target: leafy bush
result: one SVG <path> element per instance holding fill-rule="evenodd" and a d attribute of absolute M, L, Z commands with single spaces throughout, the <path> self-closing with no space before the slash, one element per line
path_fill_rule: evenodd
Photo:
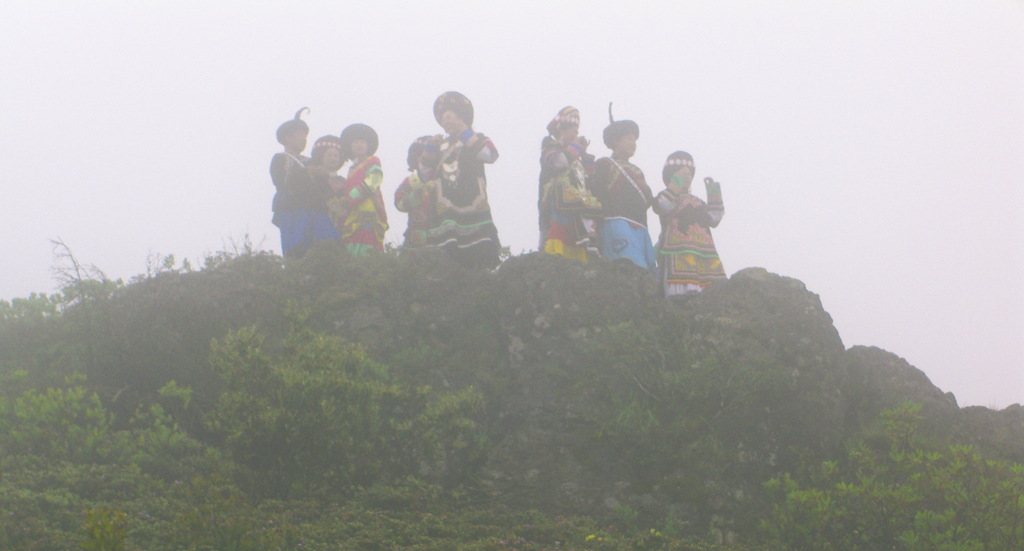
<path fill-rule="evenodd" d="M 97 395 L 88 391 L 77 383 L 84 381 L 84 376 L 68 377 L 67 383 L 72 386 L 66 389 L 50 388 L 44 394 L 30 388 L 14 401 L 9 411 L 0 406 L 0 413 L 6 413 L 0 420 L 0 445 L 6 453 L 28 453 L 57 458 L 101 462 L 105 459 L 110 429 L 111 417 L 104 409 Z"/>
<path fill-rule="evenodd" d="M 905 404 L 884 414 L 884 433 L 889 446 L 887 450 L 876 450 L 862 444 L 852 448 L 843 462 L 827 461 L 800 481 L 788 475 L 770 480 L 765 486 L 776 496 L 770 515 L 761 525 L 772 550 L 868 550 L 889 549 L 911 551 L 937 550 L 968 551 L 1021 549 L 1024 544 L 1024 465 L 982 459 L 970 446 L 952 446 L 943 451 L 925 449 L 914 442 L 918 404 Z"/>
<path fill-rule="evenodd" d="M 482 396 L 471 387 L 455 393 L 435 393 L 428 387 L 411 389 L 391 381 L 385 368 L 368 360 L 362 347 L 297 326 L 286 340 L 282 354 L 275 356 L 265 352 L 263 338 L 252 328 L 237 330 L 213 344 L 212 364 L 228 388 L 207 420 L 210 430 L 221 438 L 233 461 L 247 468 L 244 486 L 261 495 L 280 498 L 311 493 L 348 493 L 350 488 L 419 473 L 438 479 L 465 480 L 483 442 L 474 420 L 482 405 Z"/>

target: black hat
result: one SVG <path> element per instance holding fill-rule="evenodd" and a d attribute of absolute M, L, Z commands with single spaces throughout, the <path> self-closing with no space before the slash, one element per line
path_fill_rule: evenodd
<path fill-rule="evenodd" d="M 379 143 L 378 135 L 370 126 L 360 123 L 356 123 L 350 125 L 343 130 L 340 136 L 343 156 L 351 155 L 351 142 L 357 139 L 365 140 L 367 144 L 367 155 L 370 156 L 374 155 L 378 147 Z"/>
<path fill-rule="evenodd" d="M 614 143 L 623 136 L 628 135 L 633 135 L 639 138 L 639 127 L 633 120 L 626 120 L 614 121 L 612 114 L 612 104 L 610 101 L 609 106 L 609 116 L 610 124 L 603 130 L 603 141 L 608 148 L 612 148 Z"/>
<path fill-rule="evenodd" d="M 677 151 L 669 155 L 663 168 L 663 182 L 667 185 L 674 174 L 683 166 L 690 166 L 691 172 L 695 172 L 695 165 L 692 156 L 688 153 L 684 151 Z"/>
<path fill-rule="evenodd" d="M 300 130 L 308 133 L 309 129 L 307 124 L 301 119 L 302 114 L 309 111 L 309 107 L 304 107 L 297 111 L 293 119 L 286 122 L 279 126 L 276 133 L 277 141 L 283 145 L 286 137 Z"/>
<path fill-rule="evenodd" d="M 433 136 L 423 136 L 416 139 L 409 147 L 407 158 L 407 162 L 410 171 L 414 171 L 418 166 L 419 160 L 425 149 L 425 143 Z"/>
<path fill-rule="evenodd" d="M 441 117 L 445 111 L 451 110 L 463 120 L 467 126 L 472 126 L 474 117 L 474 112 L 472 104 L 468 98 L 459 92 L 453 91 L 442 93 L 435 101 L 433 108 L 434 115 L 437 122 L 441 124 Z"/>

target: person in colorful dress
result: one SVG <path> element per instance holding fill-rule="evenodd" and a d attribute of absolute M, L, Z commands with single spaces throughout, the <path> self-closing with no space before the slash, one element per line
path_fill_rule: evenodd
<path fill-rule="evenodd" d="M 695 167 L 692 156 L 684 151 L 676 151 L 669 156 L 663 168 L 663 178 L 666 188 L 654 199 L 653 210 L 660 216 L 662 231 L 658 246 L 658 260 L 660 278 L 665 297 L 682 296 L 691 293 L 697 293 L 717 279 L 724 279 L 726 275 L 709 229 L 718 226 L 724 213 L 720 184 L 711 178 L 704 179 L 708 199 L 707 203 L 690 193 Z"/>
<path fill-rule="evenodd" d="M 611 116 L 611 103 L 609 109 L 610 124 L 603 131 L 603 141 L 612 152 L 612 156 L 599 159 L 596 163 L 591 189 L 601 204 L 603 219 L 599 229 L 600 249 L 602 258 L 613 259 L 626 258 L 642 268 L 656 270 L 656 258 L 647 225 L 647 211 L 654 199 L 642 171 L 628 161 L 635 153 L 639 130 L 638 124 L 630 120 L 615 121 Z"/>
<path fill-rule="evenodd" d="M 427 236 L 431 226 L 431 213 L 434 207 L 433 198 L 433 192 L 429 183 L 421 181 L 417 171 L 426 143 L 432 136 L 423 136 L 415 140 L 410 146 L 408 151 L 407 162 L 411 174 L 401 183 L 395 193 L 395 206 L 401 212 L 408 213 L 408 222 L 407 229 L 404 235 L 403 252 L 413 252 L 427 246 Z"/>
<path fill-rule="evenodd" d="M 380 191 L 383 175 L 380 160 L 374 155 L 379 143 L 377 134 L 372 128 L 364 124 L 352 124 L 344 129 L 340 137 L 341 151 L 346 160 L 352 161 L 347 178 L 338 193 L 328 204 L 331 215 L 347 250 L 353 255 L 362 256 L 378 250 L 382 253 L 385 234 L 388 227 L 383 198 Z"/>
<path fill-rule="evenodd" d="M 270 172 L 276 191 L 272 205 L 273 215 L 272 223 L 280 229 L 282 253 L 285 257 L 292 258 L 301 256 L 318 235 L 323 233 L 315 213 L 324 206 L 325 197 L 318 192 L 306 168 L 309 158 L 302 155 L 306 147 L 309 127 L 300 117 L 309 109 L 304 107 L 298 111 L 293 119 L 282 124 L 277 130 L 277 139 L 285 148 L 284 152 L 275 154 L 271 161 Z"/>
<path fill-rule="evenodd" d="M 579 136 L 580 115 L 578 110 L 570 106 L 562 109 L 547 126 L 549 135 L 542 142 L 539 206 L 541 236 L 540 249 L 548 253 L 582 261 L 599 256 L 596 232 L 601 213 L 601 205 L 587 187 L 588 174 L 594 170 L 594 156 L 586 153 L 589 142 L 585 137 Z"/>
<path fill-rule="evenodd" d="M 461 93 L 450 91 L 438 96 L 433 108 L 435 119 L 447 134 L 443 139 L 433 138 L 427 142 L 420 162 L 419 179 L 428 182 L 436 179 L 434 221 L 428 235 L 428 242 L 443 249 L 457 262 L 466 267 L 488 269 L 496 267 L 500 262 L 500 243 L 487 198 L 485 165 L 493 163 L 498 157 L 498 152 L 490 139 L 472 129 L 474 111 L 471 102 Z"/>

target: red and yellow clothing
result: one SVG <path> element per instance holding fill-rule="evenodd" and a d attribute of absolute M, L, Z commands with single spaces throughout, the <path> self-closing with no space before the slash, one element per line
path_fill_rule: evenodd
<path fill-rule="evenodd" d="M 383 175 L 379 159 L 374 155 L 350 168 L 347 178 L 339 194 L 328 202 L 329 211 L 347 249 L 354 255 L 366 255 L 373 249 L 383 251 L 384 236 L 388 227 L 383 198 L 380 191 Z"/>
<path fill-rule="evenodd" d="M 580 146 L 574 143 L 564 147 L 552 140 L 546 144 L 541 157 L 541 195 L 539 203 L 542 231 L 541 247 L 546 253 L 555 254 L 582 261 L 598 257 L 597 224 L 601 217 L 601 205 L 587 187 L 587 179 L 593 168 L 593 156 L 586 154 Z"/>

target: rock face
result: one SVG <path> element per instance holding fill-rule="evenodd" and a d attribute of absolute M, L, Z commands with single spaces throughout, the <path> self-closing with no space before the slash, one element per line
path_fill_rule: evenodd
<path fill-rule="evenodd" d="M 713 517 L 726 518 L 759 490 L 757 481 L 794 466 L 803 454 L 824 457 L 843 439 L 846 376 L 843 344 L 820 300 L 799 281 L 755 269 L 745 270 L 684 301 L 664 301 L 646 273 L 624 266 L 566 264 L 541 255 L 506 262 L 497 276 L 500 297 L 530 297 L 526 303 L 508 304 L 502 327 L 509 345 L 510 395 L 499 408 L 501 442 L 483 470 L 485 483 L 499 497 L 520 505 L 556 510 L 576 510 L 599 516 L 634 513 L 707 525 Z"/>
<path fill-rule="evenodd" d="M 854 346 L 846 352 L 850 386 L 848 393 L 853 399 L 846 412 L 848 432 L 853 433 L 868 426 L 881 409 L 893 407 L 906 401 L 921 404 L 919 427 L 924 437 L 940 441 L 950 440 L 959 443 L 972 445 L 1011 461 L 1024 462 L 1024 410 L 1019 403 L 998 411 L 976 405 L 960 409 L 952 393 L 942 391 L 933 385 L 924 373 L 894 354 L 875 347 Z"/>
<path fill-rule="evenodd" d="M 695 296 L 672 302 L 660 297 L 654 277 L 628 263 L 602 262 L 583 264 L 535 252 L 507 260 L 496 273 L 465 272 L 441 256 L 425 254 L 413 259 L 378 258 L 353 260 L 326 249 L 274 275 L 279 300 L 304 298 L 313 325 L 367 346 L 372 356 L 410 383 L 455 390 L 473 385 L 484 393 L 486 406 L 479 423 L 486 452 L 472 473 L 442 473 L 481 490 L 483 498 L 559 513 L 574 512 L 598 516 L 643 515 L 658 523 L 667 518 L 694 526 L 751 529 L 738 525 L 746 502 L 757 497 L 766 478 L 832 457 L 845 439 L 856 439 L 877 429 L 879 412 L 909 400 L 922 403 L 921 433 L 929 438 L 975 444 L 1020 461 L 1024 444 L 1024 413 L 1018 405 L 998 413 L 982 408 L 959 409 L 952 396 L 937 389 L 923 373 L 887 351 L 859 346 L 847 350 L 819 298 L 799 281 L 755 268 L 744 269 Z M 279 317 L 265 316 L 247 321 L 271 328 L 281 326 Z M 270 292 L 253 291 L 264 313 Z"/>

